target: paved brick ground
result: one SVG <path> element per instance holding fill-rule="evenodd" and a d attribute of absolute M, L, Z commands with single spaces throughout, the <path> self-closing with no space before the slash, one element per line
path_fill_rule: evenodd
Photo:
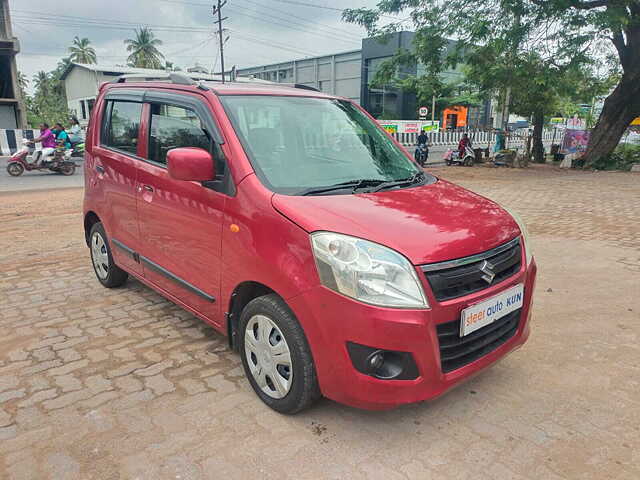
<path fill-rule="evenodd" d="M 532 337 L 525 347 L 466 384 L 435 401 L 380 413 L 354 410 L 325 400 L 312 410 L 294 417 L 283 417 L 262 406 L 243 377 L 239 357 L 227 351 L 225 340 L 194 318 L 135 281 L 118 290 L 103 290 L 94 278 L 82 236 L 80 210 L 82 191 L 78 189 L 0 195 L 0 478 L 15 479 L 322 478 L 383 479 L 639 479 L 640 470 L 640 174 L 564 172 L 548 168 L 517 170 L 457 167 L 437 171 L 443 176 L 499 201 L 524 215 L 533 233 L 540 270 Z"/>

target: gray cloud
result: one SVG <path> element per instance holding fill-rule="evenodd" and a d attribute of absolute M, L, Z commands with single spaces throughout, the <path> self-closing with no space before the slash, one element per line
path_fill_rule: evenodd
<path fill-rule="evenodd" d="M 48 0 L 10 0 L 15 35 L 19 37 L 23 53 L 18 56 L 18 67 L 30 78 L 39 70 L 51 70 L 65 54 L 75 35 L 89 38 L 96 49 L 99 63 L 125 64 L 127 54 L 122 40 L 133 37 L 135 25 L 149 25 L 163 42 L 161 50 L 169 60 L 184 68 L 199 63 L 211 69 L 216 62 L 219 69 L 217 39 L 214 35 L 214 20 L 207 0 L 141 0 L 77 1 L 63 0 L 53 3 Z M 223 12 L 229 18 L 224 22 L 230 36 L 225 48 L 225 63 L 227 67 L 234 65 L 244 67 L 360 48 L 360 39 L 365 34 L 361 28 L 342 22 L 337 11 L 302 6 L 270 0 L 229 0 Z M 378 0 L 304 0 L 308 3 L 341 8 L 367 6 L 374 6 Z M 43 20 L 55 22 L 51 25 L 43 25 Z"/>

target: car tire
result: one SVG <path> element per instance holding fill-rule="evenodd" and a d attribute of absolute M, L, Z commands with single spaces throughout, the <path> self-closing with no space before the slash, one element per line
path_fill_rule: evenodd
<path fill-rule="evenodd" d="M 106 288 L 115 288 L 123 285 L 126 281 L 128 277 L 128 273 L 120 268 L 115 264 L 103 225 L 99 221 L 91 227 L 89 238 L 90 240 L 90 249 L 92 264 L 98 281 Z"/>
<path fill-rule="evenodd" d="M 267 406 L 280 413 L 287 414 L 295 414 L 311 406 L 320 396 L 316 372 L 310 348 L 303 330 L 293 313 L 282 299 L 277 294 L 269 294 L 255 299 L 248 303 L 242 312 L 239 324 L 239 334 L 240 352 L 245 373 L 254 391 Z"/>

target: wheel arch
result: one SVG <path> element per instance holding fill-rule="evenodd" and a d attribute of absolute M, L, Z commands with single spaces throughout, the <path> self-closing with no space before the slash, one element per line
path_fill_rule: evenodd
<path fill-rule="evenodd" d="M 238 322 L 243 309 L 249 302 L 258 297 L 270 294 L 275 294 L 281 296 L 271 288 L 266 285 L 259 282 L 251 281 L 246 281 L 237 285 L 230 296 L 228 308 L 226 315 L 228 339 L 229 345 L 231 349 L 237 351 L 238 347 L 237 334 L 238 326 Z"/>
<path fill-rule="evenodd" d="M 90 246 L 90 240 L 89 236 L 91 229 L 95 223 L 101 222 L 101 221 L 97 214 L 92 211 L 88 211 L 84 217 L 84 227 L 85 239 L 87 246 Z"/>

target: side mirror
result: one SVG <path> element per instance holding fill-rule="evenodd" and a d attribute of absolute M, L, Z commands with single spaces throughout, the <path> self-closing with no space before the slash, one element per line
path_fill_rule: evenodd
<path fill-rule="evenodd" d="M 201 182 L 210 181 L 215 179 L 215 167 L 213 159 L 210 153 L 200 148 L 188 147 L 183 148 L 178 148 L 170 150 L 167 155 L 167 162 L 169 175 L 172 179 L 187 181 L 196 181 Z"/>

